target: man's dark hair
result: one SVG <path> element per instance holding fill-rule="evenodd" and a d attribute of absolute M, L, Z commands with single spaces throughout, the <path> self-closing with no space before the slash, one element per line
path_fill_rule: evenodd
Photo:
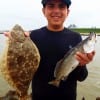
<path fill-rule="evenodd" d="M 62 2 L 64 2 L 67 6 L 68 9 L 71 4 L 71 0 L 62 0 Z M 41 2 L 43 6 L 44 7 L 45 7 L 48 1 L 49 1 L 51 0 L 42 0 L 42 2 Z"/>

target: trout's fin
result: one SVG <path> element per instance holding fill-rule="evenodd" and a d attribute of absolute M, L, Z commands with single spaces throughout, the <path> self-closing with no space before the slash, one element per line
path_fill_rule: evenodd
<path fill-rule="evenodd" d="M 57 72 L 58 74 L 61 67 L 61 65 L 63 61 L 63 59 L 61 59 L 61 60 L 57 62 L 54 72 L 54 77 L 57 77 Z"/>
<path fill-rule="evenodd" d="M 50 84 L 54 86 L 59 87 L 60 83 L 60 80 L 55 80 L 57 79 L 53 80 L 47 83 Z"/>

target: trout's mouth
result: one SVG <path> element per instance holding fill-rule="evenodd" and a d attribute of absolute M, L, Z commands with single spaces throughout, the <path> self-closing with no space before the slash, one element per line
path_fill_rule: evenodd
<path fill-rule="evenodd" d="M 97 37 L 96 33 L 92 32 L 90 32 L 90 39 L 91 41 L 95 41 L 96 43 L 96 37 Z"/>
<path fill-rule="evenodd" d="M 95 33 L 93 32 L 91 33 L 90 34 L 89 39 L 86 44 L 83 45 L 84 52 L 86 53 L 90 53 L 95 50 L 96 37 L 97 37 Z"/>

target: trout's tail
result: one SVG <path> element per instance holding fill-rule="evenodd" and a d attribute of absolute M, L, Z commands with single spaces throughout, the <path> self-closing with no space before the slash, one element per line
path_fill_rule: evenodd
<path fill-rule="evenodd" d="M 59 87 L 60 83 L 60 80 L 55 80 L 57 79 L 53 80 L 47 83 L 50 84 L 54 86 Z"/>

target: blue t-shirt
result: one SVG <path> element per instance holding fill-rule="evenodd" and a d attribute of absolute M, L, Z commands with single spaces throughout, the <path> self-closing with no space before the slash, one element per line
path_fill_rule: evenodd
<path fill-rule="evenodd" d="M 78 66 L 69 76 L 66 81 L 61 81 L 59 88 L 56 87 L 48 84 L 48 82 L 54 79 L 54 70 L 57 62 L 63 58 L 64 56 L 70 49 L 71 48 L 77 45 L 82 39 L 80 34 L 72 31 L 66 28 L 65 27 L 62 31 L 54 32 L 49 30 L 45 27 L 42 27 L 42 28 L 35 30 L 33 30 L 30 35 L 30 36 L 33 42 L 35 43 L 39 50 L 41 58 L 40 64 L 38 69 L 33 78 L 32 83 L 32 94 L 33 100 L 53 100 L 55 97 L 55 100 L 59 99 L 64 100 L 64 99 L 61 98 L 65 98 L 65 100 L 72 100 L 76 100 L 76 96 L 77 80 L 82 81 L 86 78 L 88 73 L 86 67 L 80 67 Z"/>

